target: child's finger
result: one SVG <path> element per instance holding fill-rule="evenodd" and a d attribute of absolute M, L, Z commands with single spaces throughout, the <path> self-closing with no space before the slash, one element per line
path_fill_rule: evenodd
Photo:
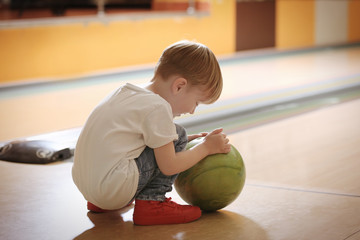
<path fill-rule="evenodd" d="M 219 128 L 214 130 L 209 134 L 211 135 L 218 134 L 222 132 L 223 130 L 223 128 Z"/>

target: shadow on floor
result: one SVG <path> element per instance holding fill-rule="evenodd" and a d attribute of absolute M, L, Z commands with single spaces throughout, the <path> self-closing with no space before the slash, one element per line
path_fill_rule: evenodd
<path fill-rule="evenodd" d="M 137 226 L 133 224 L 132 219 L 133 210 L 132 206 L 121 212 L 113 212 L 101 214 L 96 214 L 89 212 L 87 215 L 94 225 L 93 228 L 87 230 L 75 238 L 75 240 L 88 239 L 163 239 L 161 240 L 169 239 L 233 239 L 264 240 L 268 239 L 266 233 L 263 228 L 250 219 L 233 212 L 222 210 L 210 213 L 204 213 L 200 219 L 194 222 L 186 224 L 151 226 Z"/>

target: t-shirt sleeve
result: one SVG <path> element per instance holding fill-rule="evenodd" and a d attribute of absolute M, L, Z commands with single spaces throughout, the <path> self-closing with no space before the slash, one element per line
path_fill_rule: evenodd
<path fill-rule="evenodd" d="M 172 113 L 170 107 L 163 105 L 158 105 L 147 114 L 144 120 L 142 125 L 145 144 L 151 148 L 157 148 L 169 143 L 173 141 L 178 139 L 178 136 L 176 132 L 176 128 L 173 119 Z"/>

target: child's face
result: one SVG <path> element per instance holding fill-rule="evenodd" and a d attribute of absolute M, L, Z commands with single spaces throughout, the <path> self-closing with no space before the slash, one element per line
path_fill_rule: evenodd
<path fill-rule="evenodd" d="M 189 113 L 192 114 L 194 113 L 197 106 L 202 103 L 206 102 L 207 98 L 206 91 L 204 91 L 202 87 L 196 86 L 192 86 L 188 85 L 186 91 L 184 91 L 176 97 L 175 101 L 171 104 L 172 106 L 173 116 L 175 117 L 180 116 L 180 115 Z"/>

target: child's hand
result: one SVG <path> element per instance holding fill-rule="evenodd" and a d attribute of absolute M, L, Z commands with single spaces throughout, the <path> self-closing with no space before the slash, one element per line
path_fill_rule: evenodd
<path fill-rule="evenodd" d="M 192 135 L 188 135 L 188 142 L 189 142 L 197 138 L 204 137 L 208 135 L 208 133 L 204 132 L 202 133 Z"/>
<path fill-rule="evenodd" d="M 230 152 L 231 148 L 231 145 L 229 144 L 229 140 L 223 132 L 223 130 L 221 127 L 220 129 L 216 129 L 211 132 L 212 133 L 207 134 L 205 138 L 203 143 L 206 147 L 209 152 L 209 155 L 219 153 L 226 153 Z"/>

